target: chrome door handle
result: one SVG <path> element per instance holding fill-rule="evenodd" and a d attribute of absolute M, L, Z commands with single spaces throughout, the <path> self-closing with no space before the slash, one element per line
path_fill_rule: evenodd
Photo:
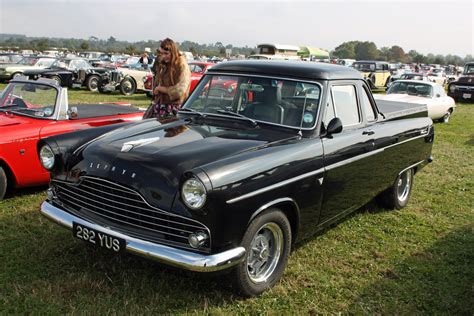
<path fill-rule="evenodd" d="M 366 130 L 365 132 L 364 130 L 362 134 L 365 135 L 371 135 L 375 134 L 375 132 L 371 130 Z"/>

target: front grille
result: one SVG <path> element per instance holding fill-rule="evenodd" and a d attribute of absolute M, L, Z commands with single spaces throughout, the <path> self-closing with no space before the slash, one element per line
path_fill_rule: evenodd
<path fill-rule="evenodd" d="M 80 82 L 85 81 L 86 75 L 86 71 L 84 69 L 80 69 L 78 72 L 78 78 Z"/>
<path fill-rule="evenodd" d="M 166 212 L 149 205 L 140 194 L 131 189 L 100 178 L 90 177 L 82 177 L 79 184 L 75 184 L 56 180 L 52 180 L 52 187 L 56 194 L 54 202 L 64 207 L 66 211 L 85 219 L 98 224 L 111 227 L 115 230 L 140 239 L 183 248 L 197 250 L 189 247 L 188 235 L 201 231 L 211 234 L 206 226 L 196 221 Z M 210 250 L 210 242 L 199 249 L 206 252 Z"/>
<path fill-rule="evenodd" d="M 112 71 L 110 74 L 110 81 L 113 82 L 118 82 L 120 79 L 120 73 L 116 71 Z"/>

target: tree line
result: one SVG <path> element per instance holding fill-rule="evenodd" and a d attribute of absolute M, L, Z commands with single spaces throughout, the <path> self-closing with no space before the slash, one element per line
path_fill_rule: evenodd
<path fill-rule="evenodd" d="M 448 65 L 462 65 L 466 62 L 474 60 L 472 55 L 467 55 L 463 58 L 459 56 L 450 54 L 446 55 L 435 55 L 430 53 L 426 55 L 421 54 L 415 50 L 404 51 L 402 47 L 395 45 L 391 47 L 382 47 L 379 49 L 373 42 L 365 41 L 348 41 L 350 42 L 345 42 L 335 48 L 331 53 L 331 57 L 361 60 L 377 60 L 393 62 L 410 63 L 435 64 Z"/>
<path fill-rule="evenodd" d="M 138 54 L 142 52 L 147 48 L 155 49 L 159 47 L 160 41 L 151 40 L 135 42 L 121 41 L 112 36 L 107 39 L 100 39 L 94 36 L 90 36 L 87 40 L 83 39 L 75 39 L 36 37 L 28 37 L 24 35 L 14 34 L 0 34 L 0 47 L 13 47 L 19 50 L 28 49 L 43 51 L 55 47 L 59 49 L 65 48 L 70 51 L 101 51 L 109 53 L 117 53 Z M 349 41 L 341 44 L 334 49 L 330 54 L 332 58 L 343 58 L 361 60 L 377 60 L 393 62 L 410 63 L 463 65 L 465 62 L 474 60 L 472 55 L 467 55 L 463 58 L 456 55 L 437 55 L 431 54 L 424 55 L 414 50 L 410 50 L 406 53 L 403 48 L 397 45 L 390 47 L 385 47 L 377 48 L 374 42 L 364 41 Z M 177 43 L 182 51 L 191 51 L 193 55 L 218 56 L 225 56 L 226 49 L 232 48 L 232 55 L 250 55 L 256 53 L 256 47 L 236 47 L 230 44 L 224 44 L 220 42 L 205 44 L 201 44 L 187 40 Z"/>

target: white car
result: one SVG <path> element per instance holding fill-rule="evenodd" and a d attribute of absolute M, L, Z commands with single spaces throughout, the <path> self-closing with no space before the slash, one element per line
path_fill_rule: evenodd
<path fill-rule="evenodd" d="M 447 123 L 456 106 L 453 98 L 447 96 L 442 86 L 435 83 L 417 80 L 399 80 L 392 83 L 386 95 L 377 94 L 373 95 L 375 99 L 382 100 L 404 102 L 418 104 L 423 104 L 427 105 L 429 117 L 434 120 Z"/>
<path fill-rule="evenodd" d="M 446 75 L 442 72 L 432 72 L 427 75 L 429 80 L 430 81 L 438 84 L 442 86 L 444 86 L 447 82 Z"/>

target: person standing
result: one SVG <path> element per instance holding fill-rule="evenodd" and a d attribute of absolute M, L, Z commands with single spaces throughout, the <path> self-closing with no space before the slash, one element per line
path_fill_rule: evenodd
<path fill-rule="evenodd" d="M 188 96 L 189 90 L 191 73 L 185 56 L 181 55 L 174 41 L 168 38 L 162 41 L 158 50 L 158 55 L 153 66 L 155 75 L 155 83 L 153 92 L 154 98 L 151 104 L 145 113 L 143 118 L 156 118 L 162 120 L 175 117 L 179 109 Z"/>

